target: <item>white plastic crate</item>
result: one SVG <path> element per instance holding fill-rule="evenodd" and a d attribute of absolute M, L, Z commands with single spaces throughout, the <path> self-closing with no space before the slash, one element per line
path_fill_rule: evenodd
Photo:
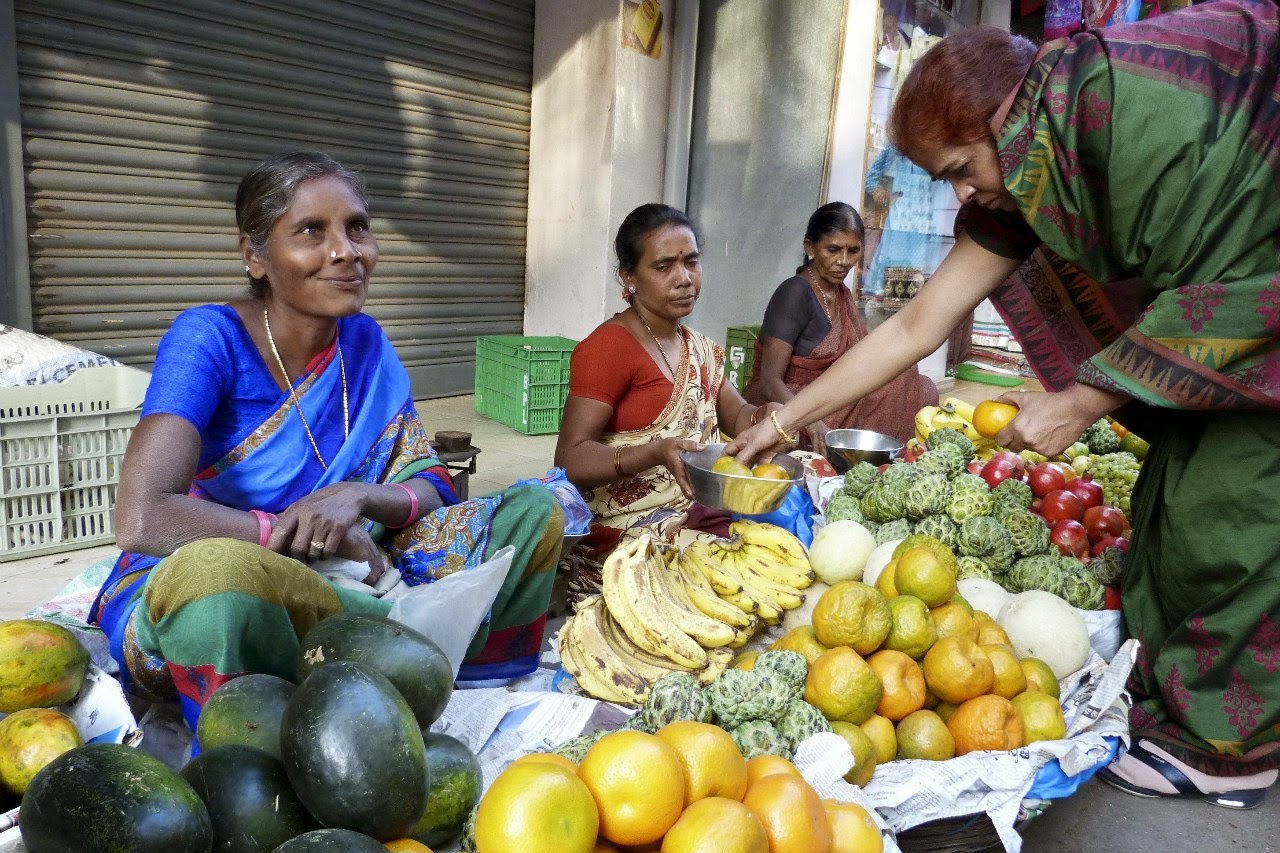
<path fill-rule="evenodd" d="M 0 562 L 114 542 L 112 514 L 125 448 L 138 419 L 150 375 L 126 366 L 82 368 L 58 384 L 0 388 Z"/>

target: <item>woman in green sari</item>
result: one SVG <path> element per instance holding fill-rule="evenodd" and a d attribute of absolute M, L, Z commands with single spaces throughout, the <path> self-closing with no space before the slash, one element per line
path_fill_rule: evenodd
<path fill-rule="evenodd" d="M 922 58 L 904 83 L 888 127 L 895 146 L 934 177 L 951 183 L 963 205 L 957 244 L 919 295 L 777 413 L 782 429 L 793 430 L 865 395 L 938 346 L 984 297 L 993 299 L 1049 392 L 1005 394 L 1022 411 L 996 438 L 1002 446 L 1059 454 L 1101 415 L 1113 412 L 1153 444 L 1132 497 L 1134 535 L 1122 590 L 1125 621 L 1142 646 L 1134 672 L 1133 747 L 1100 775 L 1133 795 L 1197 798 L 1235 809 L 1257 806 L 1280 768 L 1280 506 L 1280 251 L 1280 11 L 1274 2 L 1213 3 L 1036 46 L 994 28 L 975 28 L 946 39 Z M 746 461 L 777 439 L 772 422 L 746 432 L 728 448 Z"/>

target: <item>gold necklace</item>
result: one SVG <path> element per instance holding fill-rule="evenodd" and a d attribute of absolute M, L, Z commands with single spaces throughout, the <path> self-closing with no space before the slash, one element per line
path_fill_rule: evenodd
<path fill-rule="evenodd" d="M 264 324 L 270 348 L 282 375 L 285 379 L 291 398 L 318 461 L 325 471 L 328 467 L 320 452 L 316 441 L 306 419 L 299 399 L 276 347 L 269 322 L 267 310 L 264 305 L 263 316 Z M 345 371 L 345 364 L 340 346 L 340 339 L 335 325 L 335 346 L 339 360 L 342 389 L 342 400 L 344 420 L 344 442 L 349 436 L 349 410 L 347 378 Z"/>
<path fill-rule="evenodd" d="M 830 306 L 830 300 L 828 294 L 821 288 L 816 279 L 816 275 L 812 272 L 811 268 L 806 268 L 805 274 L 810 283 L 822 300 L 822 305 L 824 312 L 828 318 L 830 324 L 834 321 Z"/>
<path fill-rule="evenodd" d="M 667 357 L 663 346 L 639 311 L 635 311 L 636 316 L 639 318 L 651 337 L 658 349 L 661 357 L 669 372 L 674 384 L 676 377 L 676 373 Z M 677 323 L 677 333 L 680 337 L 683 354 L 684 337 L 679 333 L 679 323 Z"/>

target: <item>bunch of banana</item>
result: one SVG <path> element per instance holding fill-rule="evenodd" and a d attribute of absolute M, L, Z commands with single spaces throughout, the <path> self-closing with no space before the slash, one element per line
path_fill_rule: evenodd
<path fill-rule="evenodd" d="M 629 705 L 643 704 L 653 683 L 667 673 L 686 670 L 667 659 L 652 655 L 635 645 L 611 615 L 602 597 L 592 596 L 582 601 L 573 616 L 568 619 L 559 636 L 559 650 L 566 670 L 572 674 L 584 691 L 599 699 Z M 709 650 L 707 665 L 691 674 L 703 685 L 709 684 L 727 667 L 734 653 L 726 648 Z"/>
<path fill-rule="evenodd" d="M 938 406 L 926 406 L 917 411 L 914 419 L 916 439 L 922 444 L 926 443 L 928 437 L 934 430 L 949 427 L 960 431 L 974 443 L 976 448 L 980 450 L 993 444 L 991 440 L 979 434 L 973 424 L 974 406 L 955 397 L 948 397 Z"/>
<path fill-rule="evenodd" d="M 767 624 L 779 624 L 784 611 L 798 607 L 805 601 L 801 591 L 809 586 L 815 577 L 803 544 L 788 532 L 778 526 L 745 521 L 733 522 L 730 538 L 710 543 L 699 541 L 685 549 L 685 559 L 701 572 L 717 595 L 747 613 L 754 614 Z"/>

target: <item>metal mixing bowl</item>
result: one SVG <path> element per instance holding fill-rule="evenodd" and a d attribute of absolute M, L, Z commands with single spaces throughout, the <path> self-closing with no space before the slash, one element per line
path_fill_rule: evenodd
<path fill-rule="evenodd" d="M 725 444 L 707 444 L 703 451 L 682 451 L 681 456 L 694 491 L 695 500 L 708 507 L 748 515 L 756 515 L 776 510 L 783 502 L 790 487 L 803 481 L 803 466 L 800 461 L 784 454 L 776 454 L 771 461 L 785 469 L 792 476 L 787 481 L 719 473 L 711 470 L 712 465 L 722 456 Z"/>
<path fill-rule="evenodd" d="M 825 438 L 827 446 L 826 457 L 839 473 L 844 473 L 859 462 L 866 461 L 877 466 L 894 460 L 903 451 L 904 443 L 894 438 L 874 431 L 858 429 L 836 429 L 827 431 Z"/>

